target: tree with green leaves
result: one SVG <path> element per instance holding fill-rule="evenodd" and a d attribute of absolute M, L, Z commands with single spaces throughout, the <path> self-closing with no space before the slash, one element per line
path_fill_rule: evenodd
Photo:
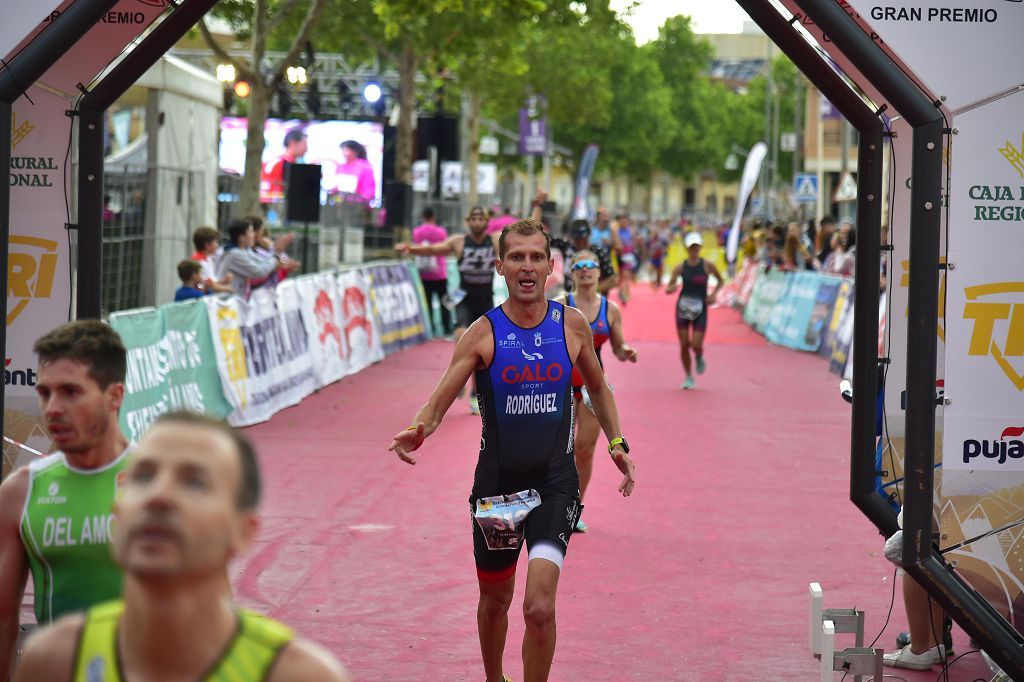
<path fill-rule="evenodd" d="M 264 125 L 268 114 L 271 96 L 281 85 L 287 68 L 294 64 L 313 31 L 326 4 L 326 0 L 283 0 L 221 0 L 214 11 L 216 15 L 226 20 L 235 31 L 238 38 L 250 40 L 252 56 L 247 61 L 230 55 L 211 34 L 204 19 L 198 25 L 209 47 L 220 60 L 235 67 L 237 76 L 250 85 L 248 108 L 246 153 L 244 169 L 244 178 L 238 209 L 244 216 L 259 212 L 259 190 L 261 163 L 264 146 Z M 292 33 L 293 38 L 286 56 L 276 64 L 266 65 L 267 43 L 278 32 L 284 32 L 287 24 L 305 3 L 307 8 L 297 33 Z"/>

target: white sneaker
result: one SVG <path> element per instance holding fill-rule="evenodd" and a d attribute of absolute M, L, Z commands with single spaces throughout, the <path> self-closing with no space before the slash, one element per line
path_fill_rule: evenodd
<path fill-rule="evenodd" d="M 932 648 L 921 654 L 915 654 L 910 650 L 912 645 L 908 644 L 901 649 L 884 655 L 883 662 L 884 666 L 921 670 L 929 670 L 934 666 L 942 664 L 945 658 L 945 648 L 942 644 Z"/>

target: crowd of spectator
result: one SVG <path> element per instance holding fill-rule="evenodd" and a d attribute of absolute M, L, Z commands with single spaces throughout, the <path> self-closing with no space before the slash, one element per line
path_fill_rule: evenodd
<path fill-rule="evenodd" d="M 857 231 L 851 221 L 845 220 L 837 225 L 835 219 L 826 215 L 817 225 L 813 219 L 802 225 L 796 221 L 787 223 L 754 221 L 744 229 L 741 245 L 741 251 L 745 259 L 784 271 L 812 270 L 843 277 L 852 277 L 855 269 Z"/>
<path fill-rule="evenodd" d="M 233 221 L 228 228 L 228 240 L 221 246 L 221 234 L 212 227 L 204 226 L 197 228 L 193 233 L 194 252 L 191 257 L 180 262 L 177 268 L 181 284 L 175 294 L 175 301 L 182 301 L 217 293 L 233 293 L 247 299 L 255 289 L 274 286 L 302 265 L 288 256 L 287 249 L 296 237 L 290 232 L 272 238 L 262 218 L 255 216 L 249 216 Z"/>

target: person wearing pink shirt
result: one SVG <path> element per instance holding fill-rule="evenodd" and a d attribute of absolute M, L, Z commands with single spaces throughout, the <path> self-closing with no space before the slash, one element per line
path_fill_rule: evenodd
<path fill-rule="evenodd" d="M 436 297 L 440 310 L 443 334 L 450 334 L 452 329 L 449 309 L 443 303 L 443 299 L 447 294 L 447 266 L 445 256 L 441 255 L 434 256 L 417 256 L 415 260 L 424 289 L 429 307 L 433 305 L 432 300 Z M 448 238 L 447 230 L 435 223 L 435 213 L 433 208 L 427 207 L 422 210 L 422 223 L 412 231 L 412 243 L 420 245 L 425 245 L 443 242 Z"/>
<path fill-rule="evenodd" d="M 373 201 L 376 197 L 376 184 L 372 166 L 368 160 L 366 149 L 362 144 L 354 140 L 347 140 L 341 143 L 342 154 L 346 162 L 338 168 L 338 174 L 343 175 L 354 176 L 355 180 L 354 189 L 343 188 L 342 191 L 350 194 L 347 200 L 368 203 Z"/>
<path fill-rule="evenodd" d="M 499 205 L 491 206 L 492 217 L 489 219 L 486 231 L 487 234 L 491 234 L 501 232 L 505 226 L 510 225 L 518 221 L 520 219 L 510 214 L 512 212 L 507 208 L 499 215 L 502 209 Z"/>

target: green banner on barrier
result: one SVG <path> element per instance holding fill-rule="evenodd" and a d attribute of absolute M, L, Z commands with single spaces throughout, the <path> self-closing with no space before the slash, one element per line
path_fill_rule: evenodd
<path fill-rule="evenodd" d="M 159 415 L 175 409 L 185 409 L 206 414 L 217 419 L 225 419 L 232 408 L 223 396 L 205 305 L 194 302 L 171 304 L 158 309 L 135 314 L 111 317 L 110 324 L 120 335 L 127 350 L 126 396 L 120 414 L 121 428 L 130 440 L 137 441 Z"/>
<path fill-rule="evenodd" d="M 765 333 L 766 338 L 773 343 L 795 349 L 812 351 L 817 349 L 818 341 L 816 335 L 810 335 L 808 331 L 815 308 L 818 291 L 824 278 L 816 273 L 806 271 L 789 274 L 789 284 L 784 296 L 779 299 Z"/>

